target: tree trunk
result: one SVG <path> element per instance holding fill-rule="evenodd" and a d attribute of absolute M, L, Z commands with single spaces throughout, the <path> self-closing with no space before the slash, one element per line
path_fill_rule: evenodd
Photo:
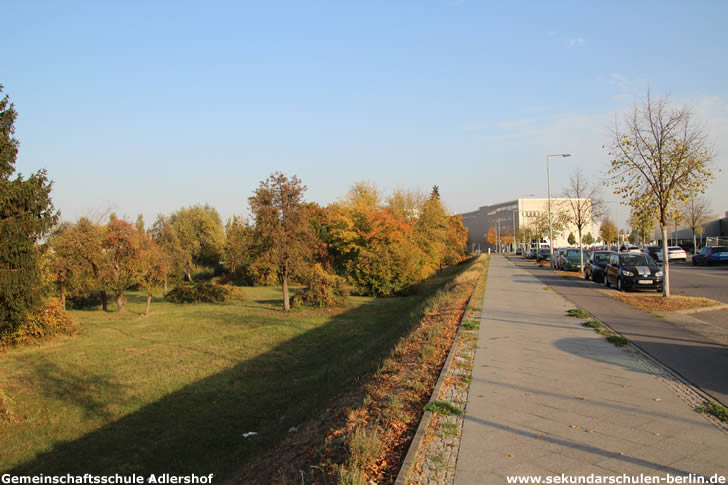
<path fill-rule="evenodd" d="M 191 278 L 191 274 L 188 270 L 186 273 L 186 276 L 189 282 L 192 283 L 193 281 L 192 276 Z"/>
<path fill-rule="evenodd" d="M 663 278 L 663 296 L 668 297 L 670 296 L 669 277 L 669 255 L 668 251 L 667 230 L 665 226 L 661 224 L 663 255 L 663 270 L 664 274 Z"/>
<path fill-rule="evenodd" d="M 66 302 L 65 285 L 62 281 L 60 284 L 60 293 L 59 298 L 61 306 L 64 310 L 66 307 Z"/>
<path fill-rule="evenodd" d="M 146 300 L 146 305 L 145 309 L 144 316 L 147 316 L 148 315 L 150 311 L 150 307 L 152 298 L 152 294 L 148 292 Z"/>
<path fill-rule="evenodd" d="M 104 312 L 108 312 L 108 296 L 105 290 L 101 290 L 102 308 Z"/>
<path fill-rule="evenodd" d="M 166 297 L 166 295 L 168 291 L 168 281 L 167 276 L 165 276 L 163 282 L 163 293 Z"/>
<path fill-rule="evenodd" d="M 693 244 L 694 242 L 693 250 L 693 254 L 695 254 L 697 253 L 697 249 L 696 236 L 695 230 L 693 230 Z"/>
<path fill-rule="evenodd" d="M 282 277 L 284 307 L 285 312 L 290 310 L 289 292 L 288 287 L 288 271 L 284 270 Z"/>
<path fill-rule="evenodd" d="M 578 228 L 579 245 L 580 255 L 580 272 L 584 272 L 583 250 L 582 233 L 581 228 Z"/>
<path fill-rule="evenodd" d="M 116 302 L 118 309 L 119 312 L 125 312 L 125 307 L 123 293 L 118 293 L 116 296 Z"/>

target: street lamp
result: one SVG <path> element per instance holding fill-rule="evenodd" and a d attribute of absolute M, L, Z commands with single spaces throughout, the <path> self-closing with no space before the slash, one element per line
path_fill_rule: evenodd
<path fill-rule="evenodd" d="M 547 160 L 547 169 L 548 191 L 548 208 L 549 232 L 550 264 L 552 268 L 554 267 L 553 254 L 553 239 L 551 207 L 551 199 L 550 176 L 550 170 L 549 157 L 568 157 L 572 154 L 552 154 L 546 156 Z"/>

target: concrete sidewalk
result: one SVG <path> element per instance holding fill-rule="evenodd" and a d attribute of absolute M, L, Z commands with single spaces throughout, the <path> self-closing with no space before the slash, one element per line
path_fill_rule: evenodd
<path fill-rule="evenodd" d="M 574 306 L 549 289 L 537 278 L 500 256 L 492 256 L 481 322 L 479 347 L 476 354 L 456 472 L 456 484 L 506 484 L 506 476 L 523 475 L 549 476 L 565 474 L 570 476 L 649 475 L 728 475 L 728 434 L 694 411 L 693 406 L 679 396 L 686 388 L 633 350 L 617 348 L 576 319 L 567 317 L 565 312 Z"/>

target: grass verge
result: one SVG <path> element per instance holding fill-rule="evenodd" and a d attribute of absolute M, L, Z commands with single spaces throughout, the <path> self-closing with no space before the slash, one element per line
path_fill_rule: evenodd
<path fill-rule="evenodd" d="M 696 408 L 696 411 L 702 414 L 710 414 L 717 418 L 721 421 L 728 422 L 728 409 L 721 405 L 715 402 L 711 401 L 706 401 L 703 406 Z"/>
<path fill-rule="evenodd" d="M 465 412 L 458 407 L 446 401 L 441 401 L 439 400 L 434 402 L 428 403 L 423 409 L 437 414 L 448 416 L 451 415 L 461 415 Z"/>
<path fill-rule="evenodd" d="M 667 312 L 696 309 L 714 306 L 721 305 L 721 302 L 707 298 L 683 296 L 674 296 L 666 297 L 658 295 L 652 295 L 630 294 L 615 292 L 610 292 L 611 297 L 621 302 L 629 304 L 641 310 L 651 312 Z"/>

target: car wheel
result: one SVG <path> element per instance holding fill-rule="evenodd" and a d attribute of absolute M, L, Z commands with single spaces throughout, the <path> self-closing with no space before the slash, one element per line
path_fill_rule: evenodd
<path fill-rule="evenodd" d="M 694 259 L 692 259 L 692 265 L 694 266 L 698 265 L 696 263 L 696 260 Z"/>
<path fill-rule="evenodd" d="M 588 272 L 584 271 L 584 279 L 588 281 L 590 280 L 590 276 Z"/>
<path fill-rule="evenodd" d="M 623 286 L 622 280 L 623 279 L 619 278 L 617 280 L 617 291 L 621 291 L 620 292 L 624 291 Z"/>
<path fill-rule="evenodd" d="M 605 272 L 604 277 L 604 285 L 606 288 L 610 288 L 610 284 L 608 278 L 608 277 Z"/>

